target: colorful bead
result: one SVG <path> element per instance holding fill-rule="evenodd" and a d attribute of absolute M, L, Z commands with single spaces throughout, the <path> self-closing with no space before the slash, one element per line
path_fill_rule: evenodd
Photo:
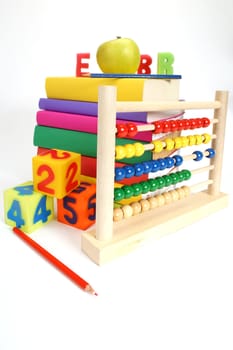
<path fill-rule="evenodd" d="M 169 186 L 172 184 L 172 177 L 171 179 L 170 175 L 164 175 L 162 176 L 165 182 L 164 186 L 168 187 Z"/>
<path fill-rule="evenodd" d="M 165 204 L 170 204 L 173 200 L 173 198 L 169 191 L 168 192 L 164 192 L 163 195 L 165 202 Z"/>
<path fill-rule="evenodd" d="M 165 179 L 162 177 L 157 177 L 156 180 L 158 185 L 158 189 L 160 189 L 164 187 L 165 185 Z"/>
<path fill-rule="evenodd" d="M 133 123 L 127 123 L 128 131 L 127 137 L 128 135 L 128 137 L 132 137 L 133 138 L 138 132 L 137 125 Z"/>
<path fill-rule="evenodd" d="M 160 165 L 158 161 L 159 160 L 152 160 L 151 163 L 152 163 L 152 167 L 151 172 L 158 172 L 156 171 L 160 170 Z"/>
<path fill-rule="evenodd" d="M 113 212 L 113 221 L 118 222 L 116 221 L 121 221 L 123 218 L 124 217 L 123 212 L 121 208 L 115 208 Z"/>
<path fill-rule="evenodd" d="M 171 157 L 165 157 L 164 159 L 166 160 L 167 168 L 172 168 L 174 166 L 175 162 L 173 158 Z"/>
<path fill-rule="evenodd" d="M 166 138 L 164 141 L 166 145 L 165 148 L 166 150 L 170 151 L 174 149 L 174 147 L 175 143 L 173 139 L 169 138 Z"/>
<path fill-rule="evenodd" d="M 134 144 L 127 144 L 124 146 L 126 154 L 125 157 L 127 158 L 131 158 L 135 156 L 135 149 Z"/>
<path fill-rule="evenodd" d="M 142 143 L 137 142 L 135 143 L 134 144 L 135 152 L 135 156 L 138 157 L 142 156 L 143 155 L 145 151 L 144 146 Z"/>
<path fill-rule="evenodd" d="M 120 181 L 124 179 L 125 177 L 126 172 L 125 171 L 124 167 L 120 168 L 121 167 L 117 167 L 116 169 L 115 167 L 115 181 Z"/>
<path fill-rule="evenodd" d="M 189 141 L 189 146 L 192 146 L 196 144 L 196 137 L 194 135 L 191 135 L 187 136 L 187 137 Z"/>
<path fill-rule="evenodd" d="M 179 130 L 179 131 L 183 130 L 184 126 L 184 121 L 182 119 L 178 119 L 180 120 L 177 120 L 177 130 Z"/>
<path fill-rule="evenodd" d="M 146 162 L 142 162 L 144 169 L 144 174 L 147 174 L 151 172 L 152 170 L 152 162 L 150 161 Z"/>
<path fill-rule="evenodd" d="M 192 160 L 197 161 L 199 161 L 203 159 L 203 153 L 202 152 L 197 150 L 198 151 L 193 151 L 195 152 L 191 153 L 195 155 L 195 158 Z"/>
<path fill-rule="evenodd" d="M 119 160 L 125 158 L 126 156 L 126 152 L 125 147 L 121 145 L 117 145 L 115 148 L 115 159 Z"/>
<path fill-rule="evenodd" d="M 124 165 L 125 174 L 125 178 L 130 178 L 134 176 L 135 174 L 135 170 L 133 166 L 127 165 L 125 167 Z"/>
<path fill-rule="evenodd" d="M 142 209 L 141 210 L 141 206 L 139 202 L 133 202 L 131 205 L 131 206 L 133 210 L 133 215 L 137 215 L 141 213 Z"/>
<path fill-rule="evenodd" d="M 182 147 L 187 147 L 189 145 L 189 141 L 188 137 L 184 136 L 181 136 L 182 142 Z"/>
<path fill-rule="evenodd" d="M 179 175 L 176 173 L 172 173 L 169 175 L 171 179 L 173 185 L 177 184 L 180 180 Z"/>
<path fill-rule="evenodd" d="M 150 191 L 152 192 L 157 190 L 158 188 L 158 181 L 157 183 L 156 179 L 150 179 L 148 180 L 150 187 Z"/>
<path fill-rule="evenodd" d="M 163 128 L 163 122 L 161 121 L 156 121 L 151 124 L 154 124 L 154 128 L 155 128 L 153 132 L 154 134 L 158 134 L 162 132 Z"/>
<path fill-rule="evenodd" d="M 215 150 L 213 148 L 209 148 L 205 150 L 207 151 L 206 152 L 210 153 L 205 157 L 212 159 L 210 158 L 213 158 L 215 155 Z"/>
<path fill-rule="evenodd" d="M 165 121 L 163 123 L 163 133 L 166 133 L 171 132 L 171 124 L 169 120 Z"/>
<path fill-rule="evenodd" d="M 183 162 L 183 160 L 182 156 L 178 155 L 175 155 L 172 157 L 175 161 L 175 165 L 176 167 L 180 166 Z"/>
<path fill-rule="evenodd" d="M 133 186 L 132 187 L 134 194 L 134 196 L 137 196 L 141 194 L 142 192 L 142 185 L 139 183 L 135 183 L 131 185 Z"/>
<path fill-rule="evenodd" d="M 183 130 L 189 130 L 190 128 L 190 124 L 191 124 L 189 119 L 183 119 Z"/>
<path fill-rule="evenodd" d="M 183 191 L 184 189 L 185 195 L 186 197 L 190 195 L 191 192 L 190 187 L 186 186 L 182 186 Z"/>
<path fill-rule="evenodd" d="M 134 197 L 134 188 L 133 190 L 132 186 L 128 185 L 125 185 L 121 188 L 124 192 L 124 199 L 127 199 L 132 197 L 133 195 Z"/>
<path fill-rule="evenodd" d="M 137 163 L 139 164 L 135 164 L 134 167 L 135 172 L 135 176 L 140 176 L 144 174 L 144 167 L 142 163 Z"/>
<path fill-rule="evenodd" d="M 179 199 L 181 199 L 185 198 L 186 194 L 185 190 L 181 187 L 181 188 L 176 189 L 177 192 L 179 196 Z"/>
<path fill-rule="evenodd" d="M 163 149 L 163 142 L 158 140 L 154 140 L 153 142 L 152 140 L 152 143 L 154 146 L 153 152 L 158 153 L 160 153 Z"/>
<path fill-rule="evenodd" d="M 149 192 L 150 190 L 150 183 L 147 181 L 144 181 L 140 182 L 140 183 L 142 187 L 142 194 L 145 194 Z"/>
<path fill-rule="evenodd" d="M 179 200 L 179 195 L 176 190 L 171 190 L 170 193 L 172 196 L 172 200 L 175 201 Z"/>
<path fill-rule="evenodd" d="M 196 128 L 197 127 L 197 123 L 196 119 L 192 118 L 188 119 L 190 120 L 190 128 L 191 130 Z"/>
<path fill-rule="evenodd" d="M 203 118 L 202 119 L 202 125 L 203 129 L 204 127 L 208 127 L 210 124 L 210 119 L 205 117 Z"/>
<path fill-rule="evenodd" d="M 207 133 L 205 133 L 201 136 L 204 138 L 202 141 L 205 145 L 206 144 L 210 142 L 211 140 L 211 135 Z"/>
<path fill-rule="evenodd" d="M 117 127 L 117 130 L 116 137 L 121 138 L 123 138 L 127 136 L 128 132 L 128 128 L 126 124 L 117 124 L 116 129 Z"/>
<path fill-rule="evenodd" d="M 165 205 L 165 199 L 163 195 L 161 194 L 159 195 L 156 196 L 156 197 L 159 208 L 160 207 L 164 205 Z"/>
<path fill-rule="evenodd" d="M 182 146 L 182 138 L 180 137 L 175 137 L 174 140 L 175 145 L 174 146 L 175 149 L 180 149 Z"/>
<path fill-rule="evenodd" d="M 190 179 L 192 174 L 191 173 L 188 169 L 184 169 L 183 171 L 182 169 L 182 173 L 184 177 L 184 180 L 189 180 Z"/>
<path fill-rule="evenodd" d="M 202 135 L 197 134 L 195 135 L 194 135 L 196 139 L 195 142 L 196 145 L 198 145 L 202 144 L 203 140 Z"/>
<path fill-rule="evenodd" d="M 196 118 L 196 128 L 201 128 L 203 123 L 202 120 L 202 118 Z"/>
<path fill-rule="evenodd" d="M 165 159 L 163 158 L 162 158 L 158 159 L 158 160 L 160 168 L 159 170 L 163 170 L 167 168 L 167 164 Z"/>
<path fill-rule="evenodd" d="M 116 201 L 116 202 L 121 200 L 125 198 L 124 196 L 125 196 L 124 192 L 122 188 L 114 188 L 114 201 Z"/>
<path fill-rule="evenodd" d="M 173 132 L 177 131 L 178 127 L 177 125 L 177 121 L 175 120 L 171 120 L 170 123 L 171 132 Z"/>
<path fill-rule="evenodd" d="M 152 209 L 157 207 L 158 206 L 158 202 L 156 198 L 157 197 L 151 197 L 149 198 L 148 199 L 148 200 L 150 204 L 150 208 Z"/>

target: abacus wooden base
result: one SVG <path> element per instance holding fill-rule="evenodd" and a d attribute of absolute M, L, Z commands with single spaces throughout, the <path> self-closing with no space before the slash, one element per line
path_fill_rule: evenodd
<path fill-rule="evenodd" d="M 128 253 L 139 246 L 145 241 L 151 238 L 160 238 L 165 235 L 172 233 L 209 215 L 227 206 L 228 202 L 228 195 L 223 193 L 215 196 L 210 195 L 206 192 L 198 192 L 182 200 L 174 202 L 166 206 L 160 207 L 127 219 L 114 223 L 114 227 L 113 238 L 109 241 L 100 241 L 95 238 L 95 231 L 85 232 L 82 236 L 82 249 L 96 264 L 101 265 L 110 261 L 117 257 Z"/>

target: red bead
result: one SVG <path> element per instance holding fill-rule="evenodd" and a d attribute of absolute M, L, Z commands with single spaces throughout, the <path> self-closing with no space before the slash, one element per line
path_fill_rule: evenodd
<path fill-rule="evenodd" d="M 209 118 L 204 117 L 203 119 L 202 117 L 202 127 L 208 127 L 210 125 L 210 121 Z"/>
<path fill-rule="evenodd" d="M 137 129 L 137 125 L 133 123 L 127 123 L 128 131 L 127 136 L 129 137 L 133 137 L 137 134 L 138 130 Z"/>
<path fill-rule="evenodd" d="M 127 136 L 128 134 L 128 128 L 126 124 L 117 124 L 117 132 L 116 136 L 119 138 L 123 138 Z"/>
<path fill-rule="evenodd" d="M 177 130 L 181 131 L 182 130 L 184 129 L 184 124 L 183 120 L 179 119 L 181 120 L 177 120 Z"/>
<path fill-rule="evenodd" d="M 190 126 L 191 124 L 189 119 L 183 119 L 183 130 L 189 130 L 190 128 Z"/>
<path fill-rule="evenodd" d="M 190 129 L 194 129 L 197 128 L 197 123 L 196 119 L 192 118 L 190 120 Z"/>
<path fill-rule="evenodd" d="M 196 118 L 196 126 L 197 128 L 201 128 L 202 126 L 202 118 Z"/>
<path fill-rule="evenodd" d="M 177 125 L 177 121 L 175 120 L 171 120 L 170 123 L 171 131 L 173 132 L 177 131 L 177 127 L 178 129 Z"/>
<path fill-rule="evenodd" d="M 161 121 L 156 121 L 151 124 L 154 124 L 155 130 L 153 132 L 154 134 L 158 134 L 162 132 L 163 128 L 163 122 Z"/>
<path fill-rule="evenodd" d="M 166 133 L 171 131 L 170 121 L 164 121 L 163 124 L 163 132 Z"/>

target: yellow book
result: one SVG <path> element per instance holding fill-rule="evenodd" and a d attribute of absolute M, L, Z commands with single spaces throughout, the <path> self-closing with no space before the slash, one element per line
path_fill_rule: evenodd
<path fill-rule="evenodd" d="M 51 99 L 77 100 L 81 101 L 94 102 L 98 102 L 98 87 L 102 85 L 112 85 L 117 87 L 117 100 L 120 101 L 166 100 L 179 100 L 179 83 L 180 79 L 168 79 L 128 78 L 104 78 L 82 77 L 48 77 L 46 79 L 45 86 L 47 97 Z"/>

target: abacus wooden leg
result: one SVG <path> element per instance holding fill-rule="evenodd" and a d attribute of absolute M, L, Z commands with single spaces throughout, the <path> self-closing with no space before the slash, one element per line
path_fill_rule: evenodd
<path fill-rule="evenodd" d="M 190 196 L 179 201 L 175 201 L 167 206 L 158 207 L 121 221 L 114 222 L 113 227 L 113 235 L 111 240 L 105 241 L 97 240 L 95 236 L 97 234 L 94 230 L 83 233 L 81 241 L 82 249 L 97 265 L 102 265 L 120 256 L 128 253 L 138 247 L 146 241 L 152 238 L 158 238 L 174 232 L 180 229 L 224 208 L 228 205 L 228 195 L 223 193 L 215 195 L 209 195 L 207 191 L 204 191 L 192 194 Z"/>

